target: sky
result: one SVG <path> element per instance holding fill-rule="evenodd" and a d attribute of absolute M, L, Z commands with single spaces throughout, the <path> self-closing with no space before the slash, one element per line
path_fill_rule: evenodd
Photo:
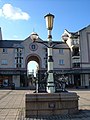
<path fill-rule="evenodd" d="M 27 38 L 32 32 L 33 30 L 38 33 L 39 37 L 44 40 L 48 39 L 47 38 L 47 32 L 46 25 L 45 21 L 44 16 L 49 13 L 53 14 L 55 16 L 54 21 L 53 29 L 52 32 L 53 40 L 60 40 L 61 38 L 61 36 L 64 31 L 64 29 L 67 29 L 68 31 L 75 32 L 89 25 L 90 23 L 90 0 L 0 0 L 0 26 L 2 30 L 2 35 L 4 40 L 23 40 Z"/>
<path fill-rule="evenodd" d="M 53 41 L 57 41 L 61 40 L 61 36 L 64 31 L 64 29 L 66 29 L 71 32 L 76 32 L 81 29 L 89 25 L 90 23 L 90 0 L 0 0 L 0 26 L 2 30 L 2 34 L 3 40 L 23 40 L 27 38 L 33 31 L 34 30 L 38 34 L 41 39 L 46 40 L 47 40 L 47 32 L 46 25 L 45 21 L 44 16 L 49 13 L 53 14 L 55 16 L 54 21 L 54 23 L 52 33 Z"/>

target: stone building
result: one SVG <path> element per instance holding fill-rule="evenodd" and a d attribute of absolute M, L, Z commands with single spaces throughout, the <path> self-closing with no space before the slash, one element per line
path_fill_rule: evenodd
<path fill-rule="evenodd" d="M 59 79 L 59 78 L 63 73 L 67 78 L 67 80 L 68 86 L 73 87 L 89 87 L 90 85 L 90 26 L 88 26 L 74 33 L 67 31 L 69 30 L 64 30 L 64 34 L 67 34 L 68 36 L 68 40 L 66 41 L 60 40 L 62 41 L 53 41 L 53 44 L 56 44 L 54 48 L 53 49 L 54 69 L 54 76 L 55 80 Z M 47 68 L 47 57 L 48 55 L 46 46 L 43 44 L 32 42 L 30 36 L 28 37 L 24 40 L 2 40 L 2 36 L 1 27 L 0 30 L 0 85 L 6 83 L 8 84 L 15 83 L 15 87 L 26 86 L 28 86 L 27 75 L 27 64 L 32 60 L 37 62 L 39 66 L 38 69 L 38 77 L 41 81 L 42 80 L 45 72 L 46 72 Z M 38 41 L 42 41 L 46 44 L 48 44 L 48 42 L 43 40 L 40 38 L 38 38 Z"/>

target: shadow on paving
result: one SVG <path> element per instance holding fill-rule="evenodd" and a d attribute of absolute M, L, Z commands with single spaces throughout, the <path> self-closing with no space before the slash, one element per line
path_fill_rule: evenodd
<path fill-rule="evenodd" d="M 84 119 L 82 120 L 86 119 L 85 120 L 87 119 L 90 120 L 90 114 L 90 110 L 78 110 L 80 111 L 76 114 L 70 115 L 59 115 L 45 116 L 33 116 L 30 118 L 24 118 L 22 115 L 21 119 L 18 120 L 69 120 L 74 119 L 76 120 L 79 119 L 77 120 L 81 119 L 79 120 Z M 88 119 L 88 118 L 89 118 L 89 119 Z"/>

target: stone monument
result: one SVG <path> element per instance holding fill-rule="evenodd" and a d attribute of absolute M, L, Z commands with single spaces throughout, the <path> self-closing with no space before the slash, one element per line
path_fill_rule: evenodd
<path fill-rule="evenodd" d="M 78 112 L 78 97 L 76 93 L 70 92 L 65 91 L 65 82 L 62 81 L 62 91 L 58 92 L 60 93 L 55 93 L 55 84 L 53 74 L 53 54 L 52 56 L 53 47 L 56 46 L 52 44 L 52 38 L 51 31 L 53 27 L 53 23 L 54 15 L 53 15 L 49 13 L 45 16 L 47 29 L 48 29 L 48 45 L 46 44 L 47 49 L 48 47 L 48 67 L 47 71 L 48 75 L 47 80 L 47 85 L 46 87 L 47 93 L 37 93 L 39 92 L 33 93 L 27 93 L 25 97 L 25 114 L 26 118 L 42 116 L 49 115 L 49 116 L 52 115 L 60 115 L 73 114 L 77 112 Z M 38 41 L 35 41 L 39 38 L 38 37 L 37 33 L 33 32 L 31 36 L 30 35 L 31 39 L 35 42 L 39 42 L 38 43 L 46 45 L 42 42 Z M 66 36 L 63 36 L 64 40 L 66 41 L 66 40 L 68 36 L 64 35 Z M 64 80 L 64 78 L 61 79 Z"/>

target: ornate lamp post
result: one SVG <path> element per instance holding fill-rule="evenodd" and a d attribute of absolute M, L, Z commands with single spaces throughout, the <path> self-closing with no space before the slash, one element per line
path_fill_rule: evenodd
<path fill-rule="evenodd" d="M 48 30 L 48 45 L 44 44 L 44 42 L 38 42 L 45 45 L 46 47 L 47 45 L 48 51 L 48 68 L 47 73 L 48 71 L 47 85 L 47 92 L 50 93 L 54 93 L 55 91 L 54 79 L 53 74 L 53 57 L 52 52 L 54 45 L 52 45 L 52 37 L 51 33 L 53 26 L 54 15 L 53 15 L 49 13 L 50 14 L 48 14 L 44 17 L 46 20 L 46 26 Z M 30 37 L 31 37 L 31 39 L 35 42 L 38 38 L 38 34 L 34 32 L 33 32 Z"/>
<path fill-rule="evenodd" d="M 49 43 L 48 52 L 48 71 L 47 69 L 48 73 L 47 86 L 47 92 L 50 93 L 54 93 L 55 91 L 54 79 L 53 74 L 53 57 L 52 52 L 53 54 L 52 43 L 52 37 L 51 32 L 53 27 L 54 15 L 53 15 L 49 13 L 50 14 L 48 14 L 44 17 L 46 20 L 46 25 L 48 32 L 48 45 Z"/>

